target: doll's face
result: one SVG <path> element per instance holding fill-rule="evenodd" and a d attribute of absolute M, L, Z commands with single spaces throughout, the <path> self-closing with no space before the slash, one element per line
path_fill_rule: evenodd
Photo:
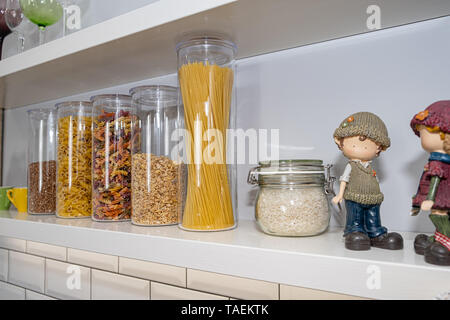
<path fill-rule="evenodd" d="M 423 127 L 419 129 L 419 131 L 421 140 L 421 144 L 424 150 L 425 150 L 430 153 L 433 152 L 438 152 L 445 153 L 444 150 L 444 141 L 442 140 L 439 132 L 430 132 L 424 127 Z"/>
<path fill-rule="evenodd" d="M 344 156 L 348 158 L 353 160 L 370 161 L 377 157 L 380 151 L 379 145 L 367 138 L 364 140 L 357 136 L 352 137 L 347 137 L 343 139 L 343 144 L 341 147 L 341 151 L 343 152 Z M 339 146 L 340 142 L 338 139 L 334 139 Z"/>

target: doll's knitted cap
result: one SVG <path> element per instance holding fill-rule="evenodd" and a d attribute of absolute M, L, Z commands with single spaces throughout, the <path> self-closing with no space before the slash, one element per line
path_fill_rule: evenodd
<path fill-rule="evenodd" d="M 387 149 L 391 144 L 390 140 L 386 126 L 382 120 L 376 115 L 372 113 L 368 112 L 360 112 L 352 115 L 343 120 L 338 128 L 334 131 L 334 137 L 339 139 L 342 138 L 357 136 L 364 136 L 375 142 L 379 144 L 383 147 Z"/>
<path fill-rule="evenodd" d="M 433 128 L 439 127 L 440 131 L 446 133 L 450 133 L 450 101 L 448 100 L 446 101 L 439 101 L 434 103 L 424 110 L 415 115 L 411 122 L 411 126 L 416 135 L 420 136 L 420 135 L 417 129 L 417 125 L 422 125 Z"/>

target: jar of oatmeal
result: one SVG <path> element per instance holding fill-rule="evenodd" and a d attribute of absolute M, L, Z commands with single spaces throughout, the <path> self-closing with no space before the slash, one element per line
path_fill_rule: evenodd
<path fill-rule="evenodd" d="M 251 170 L 248 177 L 248 183 L 259 186 L 255 209 L 255 215 L 258 226 L 267 234 L 281 236 L 314 236 L 322 233 L 328 228 L 331 216 L 327 194 L 332 192 L 331 186 L 334 179 L 330 177 L 326 178 L 325 169 L 331 166 L 325 167 L 321 160 L 281 160 L 275 161 L 260 162 L 258 167 Z"/>
<path fill-rule="evenodd" d="M 138 116 L 132 124 L 134 137 L 139 135 L 139 139 L 134 139 L 132 149 L 132 205 L 133 209 L 132 224 L 143 226 L 155 226 L 172 225 L 178 223 L 182 200 L 181 195 L 181 163 L 178 150 L 178 139 L 174 136 L 181 125 L 181 115 L 178 103 L 178 89 L 175 87 L 158 85 L 136 87 L 130 90 L 133 104 L 137 109 Z"/>

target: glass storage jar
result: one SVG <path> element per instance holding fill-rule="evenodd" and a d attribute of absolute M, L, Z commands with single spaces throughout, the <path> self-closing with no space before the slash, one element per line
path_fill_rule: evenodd
<path fill-rule="evenodd" d="M 227 158 L 227 129 L 235 128 L 235 108 L 234 89 L 235 61 L 236 47 L 234 43 L 217 37 L 201 37 L 191 38 L 178 44 L 177 48 L 179 81 L 184 111 L 184 118 L 186 133 L 186 156 L 188 176 L 185 203 L 180 223 L 182 229 L 197 231 L 216 231 L 230 229 L 236 227 L 236 156 L 233 160 Z"/>
<path fill-rule="evenodd" d="M 131 96 L 125 95 L 112 94 L 95 96 L 91 98 L 93 105 L 93 141 L 92 146 L 93 152 L 92 159 L 93 163 L 92 182 L 92 219 L 96 221 L 123 221 L 130 220 L 132 211 L 131 204 L 131 145 L 138 136 L 132 134 L 132 123 L 136 116 L 136 111 L 131 102 Z"/>
<path fill-rule="evenodd" d="M 181 164 L 177 147 L 178 142 L 173 135 L 177 134 L 176 130 L 180 129 L 180 115 L 178 103 L 178 91 L 176 87 L 155 85 L 138 87 L 131 89 L 132 100 L 137 109 L 138 116 L 132 126 L 134 137 L 139 135 L 140 139 L 134 139 L 132 149 L 132 224 L 144 226 L 156 226 L 178 224 L 181 206 L 180 168 Z"/>
<path fill-rule="evenodd" d="M 92 213 L 92 207 L 91 203 L 92 197 L 92 103 L 84 101 L 72 101 L 56 104 L 58 124 L 57 141 L 57 196 L 56 213 L 58 217 L 65 218 L 77 218 L 90 217 Z"/>
<path fill-rule="evenodd" d="M 331 215 L 327 195 L 332 192 L 332 185 L 334 178 L 328 176 L 328 181 L 325 176 L 325 167 L 321 160 L 282 160 L 276 161 L 259 162 L 259 166 L 249 171 L 248 183 L 260 186 L 255 207 L 255 216 L 257 223 L 263 232 L 271 235 L 284 236 L 312 236 L 320 234 L 328 228 Z"/>
<path fill-rule="evenodd" d="M 55 108 L 49 109 L 28 110 L 29 126 L 29 131 L 27 160 L 28 164 L 27 174 L 28 196 L 28 213 L 33 214 L 54 214 L 56 209 L 56 117 Z"/>

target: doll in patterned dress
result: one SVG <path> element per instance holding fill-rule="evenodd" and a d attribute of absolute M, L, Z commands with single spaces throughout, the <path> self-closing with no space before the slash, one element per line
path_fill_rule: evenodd
<path fill-rule="evenodd" d="M 425 256 L 425 261 L 432 264 L 439 265 L 450 266 L 450 101 L 440 101 L 433 104 L 423 111 L 414 116 L 411 122 L 411 126 L 415 134 L 420 137 L 422 146 L 424 150 L 430 153 L 430 158 L 424 168 L 420 181 L 417 194 L 413 198 L 411 215 L 417 215 L 421 210 L 430 212 L 430 219 L 436 228 L 434 236 L 430 237 L 422 234 L 417 236 L 414 243 L 415 253 Z"/>

